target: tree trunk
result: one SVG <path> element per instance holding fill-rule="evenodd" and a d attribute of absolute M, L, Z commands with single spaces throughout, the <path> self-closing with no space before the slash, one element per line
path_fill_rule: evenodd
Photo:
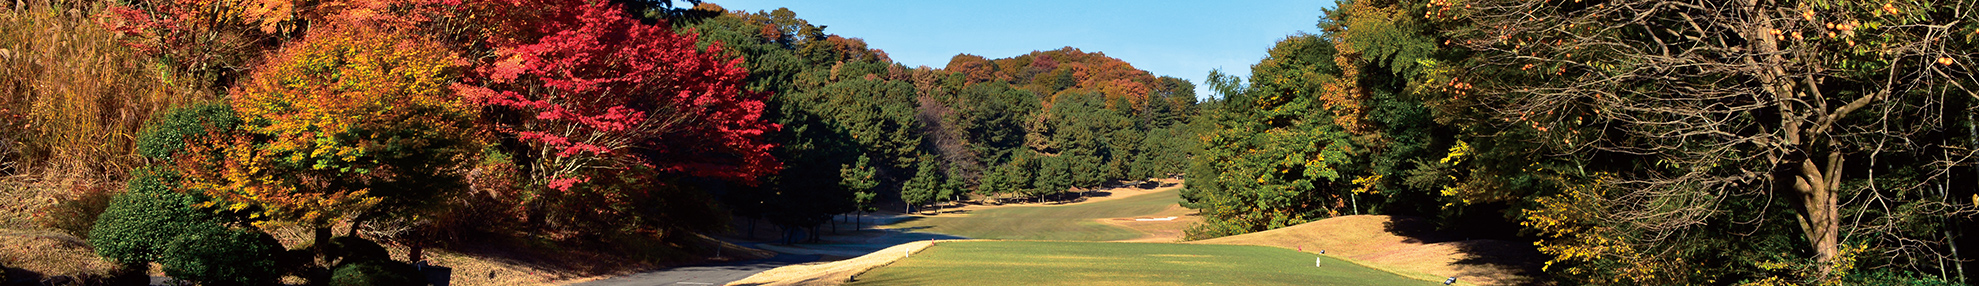
<path fill-rule="evenodd" d="M 423 257 L 423 243 L 415 242 L 410 247 L 408 255 L 408 261 L 414 263 L 421 261 Z"/>
<path fill-rule="evenodd" d="M 320 264 L 327 265 L 330 252 L 329 246 L 332 235 L 332 229 L 327 226 L 321 226 L 313 229 L 312 236 L 313 241 L 311 245 L 312 251 Z"/>
<path fill-rule="evenodd" d="M 1839 218 L 1838 209 L 1838 200 L 1834 184 L 1828 183 L 1834 181 L 1823 174 L 1810 158 L 1802 161 L 1799 175 L 1793 180 L 1804 222 L 1802 226 L 1804 233 L 1815 253 L 1815 259 L 1825 276 L 1829 274 L 1839 250 L 1838 239 Z M 1840 154 L 1830 153 L 1830 164 L 1839 163 Z M 1831 169 L 1839 169 L 1839 166 L 1831 165 Z"/>

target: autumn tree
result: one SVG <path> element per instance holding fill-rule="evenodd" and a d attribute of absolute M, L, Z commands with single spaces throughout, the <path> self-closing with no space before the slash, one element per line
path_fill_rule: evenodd
<path fill-rule="evenodd" d="M 676 33 L 663 24 L 646 24 L 625 14 L 618 6 L 608 3 L 576 1 L 549 1 L 514 7 L 533 19 L 506 36 L 485 38 L 497 56 L 475 69 L 453 88 L 484 108 L 490 131 L 502 137 L 504 152 L 510 152 L 523 167 L 527 187 L 515 196 L 528 199 L 531 213 L 547 215 L 550 224 L 580 227 L 626 223 L 669 229 L 707 229 L 720 224 L 705 221 L 671 220 L 663 217 L 692 213 L 653 213 L 638 205 L 656 203 L 655 198 L 681 197 L 678 178 L 705 178 L 751 184 L 781 167 L 763 137 L 779 127 L 762 119 L 764 94 L 745 91 L 741 85 L 748 73 L 739 67 L 740 59 L 723 59 L 721 44 L 698 48 L 695 34 Z M 707 204 L 682 201 L 680 205 L 706 208 Z"/>
<path fill-rule="evenodd" d="M 227 210 L 251 212 L 265 224 L 295 224 L 315 229 L 316 242 L 327 241 L 331 225 L 363 215 L 414 208 L 429 203 L 433 197 L 458 188 L 457 169 L 475 145 L 468 138 L 473 109 L 446 88 L 456 73 L 456 60 L 447 50 L 420 38 L 354 24 L 323 29 L 280 50 L 241 87 L 235 89 L 229 101 L 243 122 L 238 131 L 222 133 L 187 147 L 187 156 L 176 157 L 177 170 L 185 175 L 183 188 L 217 199 L 206 204 Z"/>

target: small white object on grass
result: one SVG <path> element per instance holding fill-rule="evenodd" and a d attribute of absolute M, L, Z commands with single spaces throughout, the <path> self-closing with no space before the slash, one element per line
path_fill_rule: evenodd
<path fill-rule="evenodd" d="M 1319 267 L 1322 265 L 1323 259 L 1324 258 L 1316 257 L 1315 262 L 1315 267 Z"/>

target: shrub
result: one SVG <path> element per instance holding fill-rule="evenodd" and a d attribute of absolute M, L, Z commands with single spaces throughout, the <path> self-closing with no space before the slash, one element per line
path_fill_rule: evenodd
<path fill-rule="evenodd" d="M 277 264 L 277 257 L 283 250 L 281 245 L 269 234 L 253 229 L 234 229 L 212 224 L 197 225 L 171 240 L 164 248 L 164 254 L 159 261 L 168 275 L 181 279 L 198 282 L 203 285 L 269 285 L 277 282 L 281 274 Z"/>
<path fill-rule="evenodd" d="M 47 207 L 43 211 L 46 215 L 42 217 L 39 223 L 44 227 L 54 229 L 74 236 L 78 238 L 87 239 L 100 214 L 108 207 L 114 194 L 108 188 L 98 184 L 83 183 L 72 186 L 72 192 L 73 197 L 62 200 L 58 203 Z"/>
<path fill-rule="evenodd" d="M 131 178 L 126 185 L 127 191 L 114 197 L 109 205 L 97 219 L 88 241 L 100 256 L 123 263 L 144 263 L 158 261 L 165 245 L 185 230 L 209 226 L 217 227 L 222 221 L 217 215 L 196 209 L 192 206 L 205 200 L 199 197 L 171 191 L 173 183 L 179 179 L 175 172 L 160 168 L 143 168 L 131 171 Z"/>
<path fill-rule="evenodd" d="M 183 149 L 188 140 L 205 136 L 208 132 L 230 130 L 241 124 L 241 120 L 228 105 L 222 102 L 196 104 L 170 110 L 148 123 L 138 135 L 137 144 L 137 152 L 146 157 L 158 160 L 170 160 L 171 155 Z"/>
<path fill-rule="evenodd" d="M 413 266 L 402 262 L 387 260 L 368 260 L 351 263 L 347 263 L 335 269 L 329 285 L 334 286 L 390 286 L 403 285 L 410 286 L 426 284 L 422 273 Z"/>

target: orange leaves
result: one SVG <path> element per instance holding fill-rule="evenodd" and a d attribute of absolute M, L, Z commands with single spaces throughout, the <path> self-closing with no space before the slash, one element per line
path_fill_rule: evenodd
<path fill-rule="evenodd" d="M 278 137 L 265 148 L 272 152 L 288 155 L 289 160 L 319 169 L 355 163 L 359 157 L 371 156 L 389 145 L 376 141 L 377 134 L 352 134 L 347 132 L 366 132 L 396 125 L 412 125 L 425 129 L 412 132 L 432 136 L 458 136 L 466 130 L 463 125 L 443 122 L 467 120 L 471 109 L 444 88 L 451 81 L 454 59 L 444 48 L 410 37 L 385 34 L 377 29 L 359 26 L 343 26 L 317 31 L 308 38 L 282 50 L 249 81 L 232 95 L 232 101 L 244 118 L 267 118 L 267 123 L 248 127 L 251 132 Z"/>
<path fill-rule="evenodd" d="M 299 42 L 292 43 L 270 57 L 243 85 L 234 89 L 228 100 L 246 123 L 234 135 L 216 134 L 217 140 L 189 149 L 206 155 L 181 158 L 177 166 L 188 175 L 186 187 L 225 201 L 227 209 L 252 211 L 255 215 L 279 222 L 320 226 L 341 218 L 370 210 L 395 195 L 440 190 L 415 190 L 373 195 L 371 183 L 402 181 L 455 166 L 462 150 L 471 150 L 468 124 L 474 110 L 443 87 L 451 82 L 457 60 L 444 48 L 420 38 L 398 34 L 368 26 L 345 24 L 320 27 Z"/>

